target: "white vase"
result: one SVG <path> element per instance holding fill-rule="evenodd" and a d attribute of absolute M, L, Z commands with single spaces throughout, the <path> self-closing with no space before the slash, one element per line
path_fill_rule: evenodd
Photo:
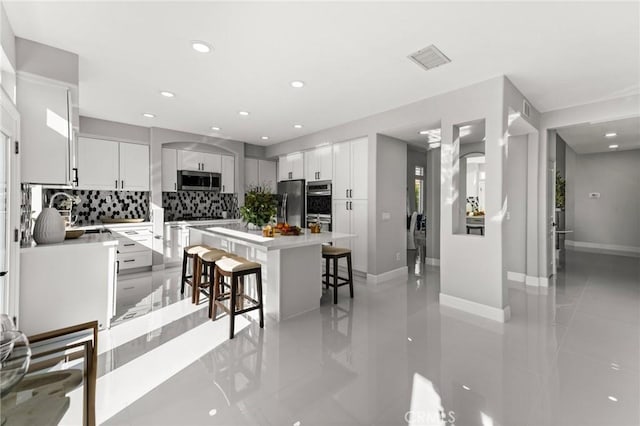
<path fill-rule="evenodd" d="M 57 209 L 53 208 L 43 208 L 43 209 L 36 220 L 33 232 L 33 237 L 37 244 L 49 244 L 62 242 L 65 238 L 65 225 L 63 220 Z"/>

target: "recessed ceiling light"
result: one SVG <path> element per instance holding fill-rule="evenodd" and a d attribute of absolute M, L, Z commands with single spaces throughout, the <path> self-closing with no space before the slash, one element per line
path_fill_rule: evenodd
<path fill-rule="evenodd" d="M 413 341 L 411 337 L 409 337 L 406 339 L 410 342 L 412 342 Z"/>
<path fill-rule="evenodd" d="M 289 84 L 294 88 L 300 88 L 304 87 L 305 83 L 302 81 L 293 81 Z"/>
<path fill-rule="evenodd" d="M 142 115 L 147 118 L 155 118 L 155 115 L 151 113 L 143 113 Z"/>
<path fill-rule="evenodd" d="M 420 133 L 418 134 L 422 135 L 426 135 L 430 133 L 430 130 L 422 130 L 418 132 Z"/>
<path fill-rule="evenodd" d="M 267 140 L 270 138 L 267 136 L 262 136 L 261 139 L 263 140 Z"/>
<path fill-rule="evenodd" d="M 471 388 L 466 385 L 462 385 L 462 388 L 468 391 L 471 390 L 469 389 Z"/>
<path fill-rule="evenodd" d="M 220 128 L 215 126 L 213 126 L 212 125 L 211 130 L 217 131 L 220 131 Z"/>
<path fill-rule="evenodd" d="M 167 91 L 161 91 L 160 94 L 165 97 L 169 98 L 173 98 L 175 95 L 174 93 Z"/>
<path fill-rule="evenodd" d="M 246 111 L 239 111 L 239 115 L 244 116 L 248 116 L 250 113 Z"/>
<path fill-rule="evenodd" d="M 196 40 L 191 42 L 192 48 L 196 51 L 200 53 L 207 53 L 211 52 L 212 49 L 210 45 L 202 41 L 200 41 Z"/>
<path fill-rule="evenodd" d="M 616 137 L 617 135 L 617 133 L 615 132 L 607 132 L 609 133 L 605 133 L 605 137 L 610 138 Z"/>
<path fill-rule="evenodd" d="M 609 149 L 615 149 L 619 148 L 619 145 L 615 144 L 611 144 L 613 145 L 609 145 Z"/>
<path fill-rule="evenodd" d="M 616 397 L 612 396 L 608 396 L 608 399 L 614 402 L 618 402 L 618 399 Z"/>
<path fill-rule="evenodd" d="M 303 126 L 300 124 L 294 124 L 293 127 L 297 129 L 301 129 Z"/>

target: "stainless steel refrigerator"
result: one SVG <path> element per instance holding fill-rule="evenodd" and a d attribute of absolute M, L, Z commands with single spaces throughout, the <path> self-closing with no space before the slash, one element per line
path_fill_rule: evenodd
<path fill-rule="evenodd" d="M 278 199 L 278 207 L 277 218 L 278 222 L 283 222 L 303 228 L 305 227 L 305 207 L 306 205 L 305 182 L 304 178 L 299 180 L 291 180 L 279 182 L 277 187 Z"/>

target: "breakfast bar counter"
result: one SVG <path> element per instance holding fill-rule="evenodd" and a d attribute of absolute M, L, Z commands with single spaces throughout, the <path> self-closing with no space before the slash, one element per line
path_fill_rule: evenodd
<path fill-rule="evenodd" d="M 190 244 L 204 244 L 230 252 L 261 264 L 263 281 L 265 312 L 277 322 L 319 308 L 322 291 L 322 244 L 356 237 L 356 235 L 331 232 L 311 233 L 306 228 L 299 236 L 289 236 L 263 237 L 261 231 L 247 231 L 242 224 L 233 224 L 225 226 L 195 226 L 190 228 Z"/>

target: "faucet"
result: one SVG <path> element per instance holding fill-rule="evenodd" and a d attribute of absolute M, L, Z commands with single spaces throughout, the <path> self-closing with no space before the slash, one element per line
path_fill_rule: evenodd
<path fill-rule="evenodd" d="M 73 202 L 73 197 L 68 194 L 64 192 L 58 192 L 51 196 L 49 203 L 49 208 L 52 208 L 53 206 L 53 202 L 55 198 L 61 195 L 66 197 Z"/>
<path fill-rule="evenodd" d="M 76 224 L 77 218 L 73 219 L 71 215 L 71 210 L 72 212 L 74 202 L 77 198 L 72 196 L 64 192 L 57 192 L 51 196 L 49 203 L 49 208 L 53 208 L 53 200 L 59 196 L 64 196 L 68 199 L 67 200 L 71 201 L 69 210 L 68 219 L 66 220 L 67 224 L 66 226 L 72 226 Z"/>

